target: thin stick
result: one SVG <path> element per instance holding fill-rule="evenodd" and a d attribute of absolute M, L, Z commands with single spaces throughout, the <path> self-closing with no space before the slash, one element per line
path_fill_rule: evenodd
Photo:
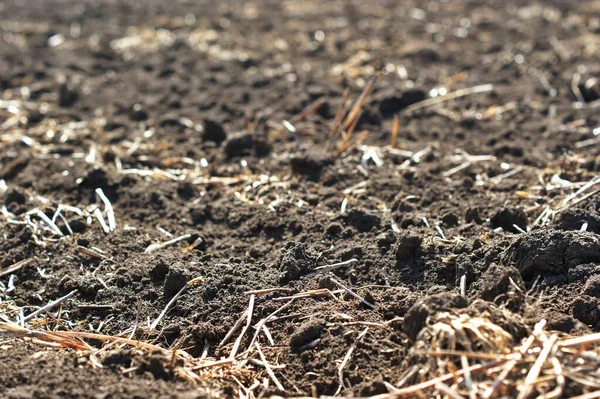
<path fill-rule="evenodd" d="M 235 359 L 232 359 L 228 358 L 226 359 L 222 359 L 217 361 L 206 363 L 196 366 L 195 366 L 190 369 L 194 371 L 202 369 L 209 368 L 231 364 L 235 362 Z"/>
<path fill-rule="evenodd" d="M 396 146 L 397 136 L 399 129 L 399 119 L 397 114 L 395 114 L 393 120 L 391 135 L 390 143 L 390 147 L 394 148 Z"/>
<path fill-rule="evenodd" d="M 600 343 L 600 333 L 591 334 L 581 337 L 573 338 L 560 341 L 558 345 L 561 347 L 585 346 L 591 344 Z"/>
<path fill-rule="evenodd" d="M 336 113 L 333 126 L 329 136 L 328 147 L 332 145 L 339 132 L 341 128 L 341 123 L 345 108 L 345 103 L 349 93 L 349 89 L 347 87 L 342 94 L 342 100 L 340 105 Z"/>
<path fill-rule="evenodd" d="M 261 319 L 255 326 L 255 333 L 247 349 L 244 353 L 248 353 L 253 347 L 264 325 L 273 318 L 281 311 L 286 308 L 293 303 L 294 299 L 292 299 L 283 305 L 279 308 L 274 311 L 269 315 L 265 318 Z"/>
<path fill-rule="evenodd" d="M 467 161 L 453 168 L 442 173 L 443 178 L 444 177 L 449 177 L 456 173 L 465 169 L 471 166 L 473 162 Z"/>
<path fill-rule="evenodd" d="M 246 291 L 245 290 L 244 295 L 261 295 L 282 291 L 291 291 L 295 290 L 291 288 L 280 287 L 276 287 L 274 288 L 269 288 L 265 289 L 253 290 Z"/>
<path fill-rule="evenodd" d="M 540 354 L 531 368 L 523 384 L 524 385 L 517 399 L 523 399 L 527 397 L 531 391 L 534 383 L 538 377 L 544 364 L 547 360 L 557 341 L 558 337 L 556 334 L 554 334 L 545 342 Z"/>
<path fill-rule="evenodd" d="M 448 93 L 445 95 L 432 98 L 421 101 L 408 106 L 405 110 L 406 113 L 410 113 L 416 110 L 432 106 L 448 101 L 470 95 L 488 92 L 493 90 L 494 87 L 493 84 L 484 84 L 482 85 L 460 89 L 453 92 Z"/>
<path fill-rule="evenodd" d="M 353 122 L 355 118 L 356 118 L 366 99 L 372 90 L 379 76 L 379 73 L 375 73 L 371 78 L 363 90 L 363 91 L 355 103 L 348 115 L 343 125 L 343 130 L 348 129 Z"/>
<path fill-rule="evenodd" d="M 262 361 L 267 372 L 267 373 L 276 386 L 280 391 L 285 391 L 285 389 L 279 381 L 275 375 L 272 369 L 270 364 L 267 361 L 261 349 L 260 344 L 256 341 L 255 345 Z"/>
<path fill-rule="evenodd" d="M 168 311 L 173 305 L 177 299 L 181 296 L 186 289 L 200 282 L 204 282 L 204 278 L 198 277 L 191 280 L 179 290 L 167 304 L 155 321 L 151 325 L 149 329 L 154 330 Z"/>
<path fill-rule="evenodd" d="M 556 375 L 556 388 L 550 392 L 542 396 L 541 395 L 541 399 L 549 399 L 561 397 L 566 381 L 565 377 L 563 374 L 563 369 L 561 364 L 558 358 L 552 357 L 551 361 Z"/>
<path fill-rule="evenodd" d="M 86 247 L 80 246 L 77 247 L 78 252 L 84 255 L 92 258 L 101 259 L 106 259 L 106 256 L 105 256 L 99 252 Z"/>
<path fill-rule="evenodd" d="M 464 397 L 454 390 L 452 389 L 447 385 L 442 382 L 440 382 L 435 385 L 436 389 L 444 393 L 454 399 L 465 399 Z"/>
<path fill-rule="evenodd" d="M 60 229 L 58 227 L 45 213 L 40 210 L 38 210 L 36 214 L 41 219 L 48 225 L 50 229 L 58 235 L 62 237 L 64 235 Z"/>
<path fill-rule="evenodd" d="M 191 234 L 185 234 L 183 235 L 170 240 L 163 243 L 157 243 L 149 245 L 144 252 L 146 253 L 150 253 L 163 248 L 174 244 L 187 239 L 191 237 Z"/>
<path fill-rule="evenodd" d="M 99 222 L 104 232 L 107 234 L 110 232 L 110 228 L 109 227 L 106 223 L 102 214 L 102 213 L 99 208 L 96 208 L 93 213 Z"/>
<path fill-rule="evenodd" d="M 307 297 L 326 295 L 331 295 L 334 299 L 338 299 L 333 296 L 334 293 L 340 293 L 344 291 L 342 290 L 331 291 L 325 287 L 321 289 L 317 289 L 309 291 L 299 293 L 292 296 L 280 297 L 274 298 L 270 300 L 275 301 L 284 301 L 292 299 L 309 298 Z"/>
<path fill-rule="evenodd" d="M 461 364 L 462 368 L 466 370 L 465 374 L 465 378 L 464 381 L 469 393 L 469 398 L 472 399 L 476 399 L 477 394 L 477 390 L 474 384 L 472 379 L 471 374 L 468 370 L 469 370 L 469 364 L 467 356 L 463 355 L 461 357 Z"/>
<path fill-rule="evenodd" d="M 293 117 L 292 116 L 291 122 L 294 124 L 299 122 L 303 120 L 309 115 L 320 108 L 325 101 L 325 98 L 321 97 L 316 100 L 303 109 L 302 111 Z"/>
<path fill-rule="evenodd" d="M 0 336 L 5 336 L 21 338 L 32 338 L 37 343 L 51 344 L 53 346 L 67 347 L 77 349 L 88 350 L 92 348 L 89 345 L 79 340 L 74 339 L 71 337 L 66 337 L 61 334 L 62 332 L 56 332 L 32 330 L 20 326 L 13 323 L 5 322 L 0 322 Z"/>
<path fill-rule="evenodd" d="M 473 373 L 494 367 L 505 362 L 507 360 L 497 360 L 486 363 L 472 366 L 467 369 L 462 369 L 452 373 L 448 373 L 441 376 L 399 390 L 391 394 L 376 395 L 370 399 L 397 398 L 416 393 L 435 386 L 437 384 L 463 375 L 467 372 Z"/>
<path fill-rule="evenodd" d="M 600 192 L 600 189 L 598 189 L 584 196 L 577 200 L 566 205 L 562 207 L 556 211 L 557 213 L 569 208 L 580 203 L 589 198 L 595 195 L 599 192 Z"/>
<path fill-rule="evenodd" d="M 329 265 L 320 266 L 313 269 L 316 271 L 322 271 L 331 270 L 354 263 L 358 262 L 357 258 L 353 258 L 346 261 L 341 262 Z"/>
<path fill-rule="evenodd" d="M 358 344 L 366 334 L 370 327 L 366 327 L 359 335 L 351 347 L 350 347 L 338 369 L 339 386 L 334 396 L 336 396 L 340 393 L 344 386 L 344 382 L 343 380 L 344 376 L 343 373 L 344 369 L 351 357 Z"/>
<path fill-rule="evenodd" d="M 544 321 L 537 324 L 534 329 L 534 334 L 530 335 L 524 343 L 520 349 L 518 353 L 518 357 L 507 362 L 503 370 L 494 381 L 490 387 L 485 391 L 482 398 L 485 399 L 489 399 L 504 380 L 520 360 L 527 352 L 535 340 L 535 336 L 545 325 L 545 319 Z"/>
<path fill-rule="evenodd" d="M 113 208 L 111 203 L 105 195 L 102 189 L 100 188 L 96 188 L 95 192 L 104 204 L 107 217 L 109 223 L 109 227 L 110 231 L 112 231 L 116 230 L 116 221 Z"/>
<path fill-rule="evenodd" d="M 255 298 L 255 295 L 251 295 L 249 301 L 247 312 L 246 310 L 247 320 L 246 324 L 235 342 L 229 357 L 234 359 L 237 354 L 242 339 L 249 328 L 251 324 L 253 315 Z"/>
<path fill-rule="evenodd" d="M 404 385 L 405 385 L 407 381 L 415 375 L 421 368 L 420 366 L 416 365 L 414 365 L 409 371 L 405 373 L 405 374 L 399 381 L 395 386 L 396 390 L 400 388 Z"/>
<path fill-rule="evenodd" d="M 247 315 L 247 309 L 238 319 L 234 325 L 228 332 L 221 342 L 220 341 L 219 346 L 222 346 L 226 344 L 233 335 L 242 325 Z"/>
<path fill-rule="evenodd" d="M 25 317 L 23 319 L 24 323 L 25 322 L 35 317 L 40 314 L 53 308 L 62 303 L 77 293 L 77 290 L 74 290 L 64 296 L 53 301 L 44 306 Z"/>
<path fill-rule="evenodd" d="M 339 287 L 357 299 L 361 301 L 361 302 L 375 310 L 377 309 L 377 307 L 366 300 L 346 287 L 335 279 L 334 278 L 330 278 L 331 281 Z"/>
<path fill-rule="evenodd" d="M 1 271 L 0 272 L 0 277 L 3 276 L 13 273 L 28 265 L 35 260 L 33 259 L 35 258 L 27 258 L 29 259 L 22 260 L 16 263 Z"/>

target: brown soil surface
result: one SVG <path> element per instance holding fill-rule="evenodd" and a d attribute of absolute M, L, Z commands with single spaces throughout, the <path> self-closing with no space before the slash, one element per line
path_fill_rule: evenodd
<path fill-rule="evenodd" d="M 73 291 L 63 304 L 26 321 L 28 328 L 128 336 L 166 348 L 181 348 L 191 355 L 219 359 L 229 356 L 239 331 L 224 345 L 219 344 L 248 308 L 252 291 L 278 287 L 282 290 L 255 295 L 251 326 L 239 343 L 241 353 L 249 346 L 258 323 L 286 303 L 286 297 L 317 289 L 329 289 L 333 294 L 295 299 L 267 323 L 272 340 L 260 329 L 257 341 L 273 369 L 284 390 L 275 388 L 262 366 L 248 364 L 235 375 L 203 380 L 199 388 L 179 378 L 163 355 L 113 346 L 96 355 L 65 349 L 49 349 L 8 336 L 0 344 L 0 394 L 7 398 L 192 398 L 207 395 L 237 396 L 241 385 L 263 395 L 334 395 L 339 388 L 338 367 L 353 344 L 357 344 L 344 369 L 343 396 L 368 396 L 387 392 L 415 364 L 426 364 L 417 349 L 427 340 L 429 327 L 444 314 L 483 315 L 509 333 L 514 344 L 528 336 L 537 322 L 546 318 L 548 330 L 576 336 L 600 331 L 600 200 L 594 195 L 598 182 L 600 99 L 600 2 L 436 1 L 112 2 L 0 1 L 0 227 L 0 316 L 12 322 Z M 377 70 L 380 74 L 357 119 L 355 139 L 365 130 L 364 141 L 336 154 L 341 139 L 329 140 L 339 106 L 351 106 Z M 429 98 L 485 84 L 481 91 L 418 109 L 409 106 Z M 96 215 L 111 223 L 96 190 L 101 189 L 114 208 L 116 230 L 106 233 Z M 204 279 L 184 291 L 154 330 L 150 326 L 174 295 L 196 276 Z M 148 252 L 148 246 L 187 234 L 182 241 Z M 395 148 L 390 147 L 394 115 L 398 115 L 399 127 Z M 294 117 L 319 99 L 321 105 L 302 120 Z M 565 393 L 578 395 L 585 390 L 569 380 Z M 13 272 L 4 272 L 22 260 L 26 265 Z M 49 222 L 62 206 L 54 229 Z M 349 261 L 335 269 L 318 267 Z M 363 303 L 340 286 L 364 298 Z M 281 122 L 293 123 L 292 133 Z"/>

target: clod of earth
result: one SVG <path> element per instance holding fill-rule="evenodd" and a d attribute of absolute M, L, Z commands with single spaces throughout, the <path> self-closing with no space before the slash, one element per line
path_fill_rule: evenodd
<path fill-rule="evenodd" d="M 526 279 L 539 275 L 544 276 L 566 274 L 572 268 L 585 263 L 600 262 L 600 239 L 595 233 L 543 229 L 520 235 L 513 245 L 507 250 L 504 259 L 507 264 L 513 264 Z"/>

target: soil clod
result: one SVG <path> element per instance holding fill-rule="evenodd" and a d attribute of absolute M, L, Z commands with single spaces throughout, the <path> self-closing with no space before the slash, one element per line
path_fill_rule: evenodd
<path fill-rule="evenodd" d="M 287 242 L 284 246 L 280 253 L 278 262 L 280 273 L 279 281 L 282 283 L 287 283 L 291 281 L 296 280 L 312 271 L 316 267 L 317 257 L 307 248 L 306 244 L 297 242 Z"/>
<path fill-rule="evenodd" d="M 529 279 L 538 275 L 544 277 L 551 275 L 567 274 L 570 269 L 582 264 L 593 262 L 600 262 L 600 238 L 595 234 L 587 232 L 580 232 L 544 229 L 545 230 L 537 230 L 521 235 L 506 253 L 505 260 L 516 267 L 525 279 Z"/>
<path fill-rule="evenodd" d="M 299 348 L 304 346 L 319 338 L 324 330 L 325 324 L 324 320 L 313 318 L 299 326 L 290 337 L 290 345 L 294 348 Z"/>
<path fill-rule="evenodd" d="M 408 231 L 401 233 L 397 239 L 397 243 L 395 247 L 395 253 L 397 261 L 404 261 L 409 259 L 415 256 L 418 252 L 422 242 L 422 237 L 414 232 Z"/>

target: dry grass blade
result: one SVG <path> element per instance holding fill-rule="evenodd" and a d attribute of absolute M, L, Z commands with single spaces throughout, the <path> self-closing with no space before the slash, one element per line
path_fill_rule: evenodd
<path fill-rule="evenodd" d="M 363 141 L 366 136 L 367 132 L 363 131 L 359 134 L 357 138 L 353 139 L 353 134 L 358 124 L 365 100 L 372 91 L 379 76 L 379 73 L 375 73 L 370 79 L 346 116 L 342 122 L 342 116 L 344 112 L 344 102 L 347 95 L 347 91 L 344 92 L 343 101 L 336 115 L 333 129 L 330 135 L 327 147 L 331 148 L 341 133 L 342 139 L 336 151 L 336 156 L 339 156 L 349 149 L 358 145 Z"/>
<path fill-rule="evenodd" d="M 241 332 L 236 340 L 229 356 L 233 360 L 236 356 L 242 340 L 247 331 L 250 327 L 252 320 L 254 309 L 255 295 L 251 295 L 249 301 L 248 309 L 245 313 L 246 317 L 246 324 L 243 328 Z"/>
<path fill-rule="evenodd" d="M 62 347 L 83 350 L 88 350 L 92 348 L 80 340 L 73 337 L 62 334 L 65 332 L 58 332 L 40 331 L 32 330 L 18 326 L 12 323 L 0 322 L 0 336 L 19 338 L 32 338 L 51 343 L 57 344 Z"/>
<path fill-rule="evenodd" d="M 340 393 L 344 386 L 344 369 L 351 357 L 358 344 L 366 334 L 370 327 L 366 327 L 358 336 L 353 344 L 349 349 L 346 354 L 338 369 L 339 386 L 334 396 L 336 396 Z"/>
<path fill-rule="evenodd" d="M 51 302 L 23 318 L 23 321 L 27 321 L 57 306 L 65 301 L 77 293 L 77 290 L 74 290 L 60 298 L 56 299 L 56 300 Z"/>
<path fill-rule="evenodd" d="M 23 260 L 16 263 L 12 265 L 1 271 L 0 272 L 0 277 L 3 276 L 14 273 L 15 272 L 28 265 L 34 261 L 34 258 L 29 258 L 24 260 Z"/>
<path fill-rule="evenodd" d="M 106 259 L 106 256 L 95 250 L 86 247 L 80 246 L 77 247 L 78 252 L 82 254 L 91 258 L 100 259 Z"/>
<path fill-rule="evenodd" d="M 172 351 L 152 344 L 121 337 L 111 336 L 95 333 L 67 331 L 53 331 L 33 330 L 21 327 L 10 323 L 0 322 L 0 335 L 19 338 L 35 338 L 44 341 L 57 344 L 62 347 L 83 350 L 89 350 L 93 348 L 81 340 L 88 339 L 126 344 L 131 346 L 137 348 L 160 352 L 172 356 L 177 356 L 191 359 L 190 355 L 184 351 L 178 350 Z"/>
<path fill-rule="evenodd" d="M 316 111 L 324 104 L 325 100 L 324 98 L 319 98 L 305 108 L 291 119 L 292 124 L 298 123 L 314 112 Z"/>
<path fill-rule="evenodd" d="M 582 346 L 584 347 L 593 344 L 600 344 L 600 333 L 590 334 L 585 336 L 567 339 L 565 339 L 559 342 L 559 346 L 563 348 L 572 347 L 577 347 Z"/>
<path fill-rule="evenodd" d="M 181 236 L 180 236 L 168 241 L 161 243 L 155 243 L 148 246 L 144 251 L 146 254 L 151 253 L 157 250 L 170 246 L 179 242 L 187 239 L 191 237 L 191 234 L 185 234 Z"/>
<path fill-rule="evenodd" d="M 390 143 L 390 147 L 395 148 L 396 146 L 397 137 L 399 129 L 399 120 L 398 115 L 395 114 L 393 120 L 391 135 Z"/>
<path fill-rule="evenodd" d="M 532 386 L 537 379 L 544 364 L 547 360 L 551 352 L 556 344 L 558 337 L 557 335 L 553 335 L 547 340 L 534 364 L 530 370 L 524 382 L 524 385 L 517 399 L 523 399 L 527 397 L 531 391 Z"/>
<path fill-rule="evenodd" d="M 441 103 L 459 98 L 470 95 L 488 92 L 492 91 L 494 87 L 492 84 L 484 84 L 482 85 L 461 89 L 445 94 L 446 95 L 431 98 L 415 103 L 407 107 L 403 112 L 410 113 L 420 109 L 425 108 L 436 105 Z"/>
<path fill-rule="evenodd" d="M 331 281 L 336 285 L 342 289 L 355 298 L 359 300 L 364 304 L 368 306 L 373 309 L 377 309 L 377 307 L 351 290 L 335 279 L 334 278 L 330 278 L 330 282 Z"/>
<path fill-rule="evenodd" d="M 445 394 L 454 399 L 465 399 L 464 397 L 447 385 L 442 382 L 440 382 L 434 386 L 439 391 Z"/>
<path fill-rule="evenodd" d="M 331 145 L 339 133 L 341 129 L 341 124 L 345 109 L 344 110 L 344 105 L 346 101 L 349 94 L 349 90 L 350 89 L 346 88 L 342 95 L 341 103 L 336 113 L 332 129 L 329 136 L 329 141 L 328 146 Z"/>
<path fill-rule="evenodd" d="M 191 280 L 179 290 L 167 304 L 155 321 L 151 324 L 150 329 L 152 330 L 156 329 L 156 328 L 162 319 L 180 296 L 190 287 L 194 285 L 204 281 L 204 278 L 198 277 Z"/>
<path fill-rule="evenodd" d="M 441 376 L 401 389 L 391 394 L 385 394 L 372 397 L 374 399 L 398 398 L 419 393 L 436 386 L 437 384 L 456 378 L 456 377 L 465 375 L 467 372 L 471 374 L 497 366 L 505 362 L 505 360 L 496 360 L 482 364 L 474 365 L 468 368 L 445 374 Z"/>
<path fill-rule="evenodd" d="M 283 386 L 279 381 L 275 375 L 270 364 L 268 363 L 262 350 L 258 342 L 257 343 L 256 341 L 255 346 L 265 368 L 269 376 L 276 386 L 280 391 L 285 391 L 285 388 Z"/>
<path fill-rule="evenodd" d="M 366 85 L 361 94 L 353 106 L 347 117 L 342 125 L 342 130 L 347 130 L 352 124 L 357 117 L 360 110 L 363 106 L 366 99 L 373 89 L 377 80 L 379 76 L 379 73 L 374 74 Z"/>

